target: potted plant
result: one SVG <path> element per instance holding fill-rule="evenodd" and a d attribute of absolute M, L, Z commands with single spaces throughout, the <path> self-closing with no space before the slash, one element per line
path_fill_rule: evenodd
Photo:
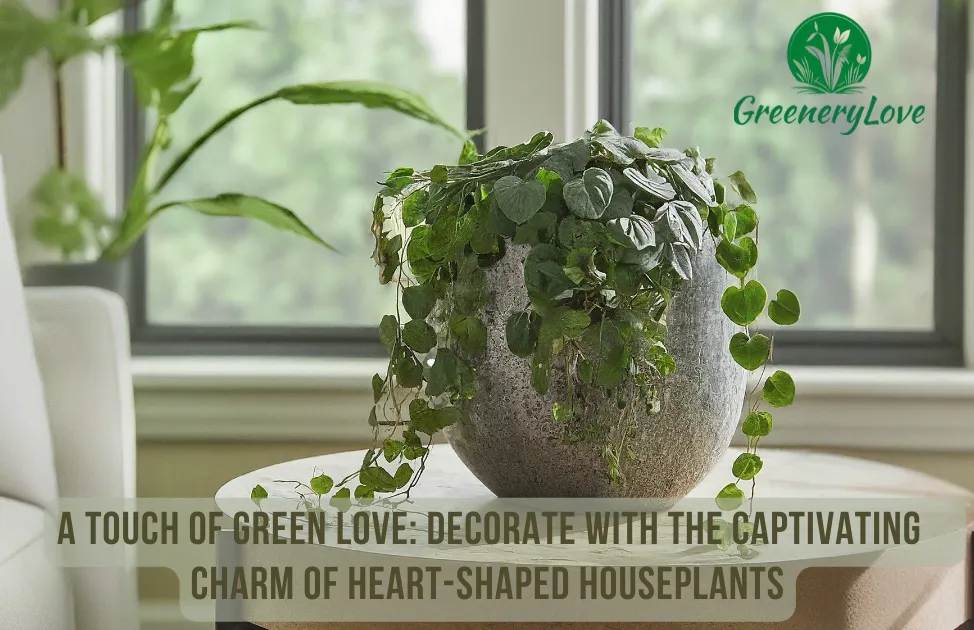
<path fill-rule="evenodd" d="M 179 206 L 211 216 L 250 218 L 329 246 L 292 211 L 264 198 L 229 192 L 205 198 L 158 202 L 167 185 L 208 140 L 246 113 L 269 102 L 284 101 L 297 105 L 359 104 L 367 107 L 393 110 L 447 130 L 461 138 L 469 137 L 440 117 L 420 96 L 389 85 L 361 80 L 295 85 L 282 88 L 230 111 L 199 136 L 162 169 L 158 168 L 160 156 L 172 143 L 168 122 L 201 83 L 194 75 L 194 46 L 199 36 L 231 29 L 255 29 L 260 27 L 250 22 L 231 22 L 190 29 L 178 29 L 173 0 L 164 0 L 150 26 L 138 32 L 102 37 L 91 26 L 120 8 L 120 0 L 71 0 L 55 18 L 47 19 L 34 14 L 19 0 L 1 0 L 0 19 L 0 108 L 5 106 L 21 85 L 26 64 L 36 55 L 45 55 L 55 78 L 57 147 L 58 163 L 33 189 L 33 235 L 40 243 L 59 253 L 62 262 L 27 268 L 24 278 L 27 284 L 96 286 L 116 290 L 122 285 L 118 263 L 142 237 L 152 219 Z M 66 62 L 80 54 L 114 49 L 132 76 L 140 105 L 145 108 L 154 128 L 141 153 L 136 180 L 118 217 L 111 217 L 82 177 L 66 169 L 65 118 L 60 77 Z"/>
<path fill-rule="evenodd" d="M 556 146 L 544 131 L 520 146 L 497 148 L 482 156 L 468 142 L 458 164 L 417 172 L 405 167 L 392 173 L 375 199 L 373 229 L 381 282 L 398 286 L 397 312 L 382 319 L 379 332 L 390 357 L 387 371 L 373 378 L 374 403 L 369 419 L 377 440 L 358 470 L 338 481 L 322 474 L 305 484 L 315 496 L 330 495 L 332 503 L 406 496 L 420 479 L 433 437 L 443 432 L 464 463 L 492 492 L 505 497 L 644 497 L 673 500 L 684 496 L 712 470 L 732 439 L 745 400 L 746 372 L 764 371 L 772 357 L 772 340 L 753 328 L 763 313 L 780 326 L 797 323 L 801 309 L 796 295 L 784 289 L 771 301 L 761 283 L 749 277 L 758 259 L 756 195 L 741 171 L 718 180 L 714 162 L 695 149 L 683 151 L 661 147 L 664 130 L 643 128 L 626 137 L 603 121 L 576 141 Z M 732 479 L 717 498 L 721 509 L 734 509 L 744 500 L 743 482 L 751 482 L 762 468 L 757 444 L 772 430 L 772 415 L 760 406 L 783 407 L 794 402 L 795 384 L 786 372 L 776 371 L 753 393 L 743 427 L 748 448 L 733 464 Z M 266 488 L 256 487 L 252 498 L 267 497 Z"/>

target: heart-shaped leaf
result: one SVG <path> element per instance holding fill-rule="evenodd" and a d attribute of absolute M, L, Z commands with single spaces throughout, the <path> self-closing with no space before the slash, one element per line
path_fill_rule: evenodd
<path fill-rule="evenodd" d="M 722 296 L 721 305 L 724 312 L 731 321 L 741 326 L 747 326 L 756 320 L 762 313 L 767 300 L 767 293 L 763 285 L 755 280 L 751 280 L 742 288 L 732 286 L 727 288 Z"/>
<path fill-rule="evenodd" d="M 401 215 L 405 227 L 414 227 L 424 221 L 427 213 L 429 202 L 429 196 L 428 191 L 424 189 L 419 189 L 407 196 L 403 203 Z"/>
<path fill-rule="evenodd" d="M 572 181 L 565 185 L 563 193 L 566 204 L 571 212 L 577 216 L 587 219 L 598 219 L 603 215 L 613 196 L 614 188 L 611 177 L 606 171 L 600 168 L 589 168 L 584 173 L 582 177 Z"/>
<path fill-rule="evenodd" d="M 670 165 L 671 170 L 678 179 L 699 199 L 705 203 L 709 207 L 715 207 L 717 204 L 714 198 L 714 192 L 705 185 L 697 175 L 680 163 Z"/>
<path fill-rule="evenodd" d="M 772 321 L 780 325 L 787 326 L 793 325 L 799 321 L 801 312 L 800 302 L 795 294 L 788 290 L 780 290 L 777 294 L 776 299 L 771 301 L 768 307 L 768 314 Z"/>
<path fill-rule="evenodd" d="M 771 341 L 766 335 L 758 334 L 751 337 L 744 333 L 736 333 L 730 341 L 730 351 L 733 358 L 740 366 L 749 371 L 754 371 L 765 365 L 770 355 Z"/>
<path fill-rule="evenodd" d="M 764 437 L 771 433 L 773 426 L 773 419 L 770 413 L 764 412 L 752 412 L 746 418 L 742 426 L 742 430 L 745 435 L 751 437 Z"/>
<path fill-rule="evenodd" d="M 319 496 L 330 492 L 334 485 L 333 479 L 326 475 L 323 474 L 311 479 L 310 486 L 313 492 Z"/>
<path fill-rule="evenodd" d="M 749 204 L 757 203 L 757 198 L 755 193 L 745 175 L 742 171 L 738 171 L 728 177 L 734 187 L 738 192 L 742 199 Z"/>
<path fill-rule="evenodd" d="M 723 226 L 723 233 L 724 237 L 727 241 L 732 242 L 737 238 L 738 223 L 737 216 L 734 212 L 727 212 L 724 216 L 722 224 Z"/>
<path fill-rule="evenodd" d="M 762 392 L 762 398 L 770 405 L 777 408 L 787 407 L 793 404 L 795 396 L 795 385 L 791 376 L 786 372 L 779 370 L 766 380 Z"/>
<path fill-rule="evenodd" d="M 639 215 L 633 215 L 626 218 L 613 219 L 607 223 L 608 233 L 618 242 L 632 249 L 642 250 L 656 245 L 655 229 L 649 220 Z"/>
<path fill-rule="evenodd" d="M 719 509 L 723 511 L 731 511 L 735 510 L 743 504 L 745 497 L 745 493 L 734 484 L 727 484 L 718 494 L 715 501 Z"/>
<path fill-rule="evenodd" d="M 735 461 L 733 465 L 732 472 L 734 476 L 741 480 L 751 480 L 759 473 L 763 466 L 763 462 L 758 455 L 750 453 L 742 453 Z"/>
<path fill-rule="evenodd" d="M 743 278 L 750 272 L 756 262 L 757 252 L 756 244 L 750 238 L 744 238 L 739 245 L 723 240 L 718 244 L 716 251 L 716 258 L 723 268 L 736 277 Z"/>
<path fill-rule="evenodd" d="M 402 293 L 402 301 L 404 308 L 412 319 L 424 319 L 430 315 L 435 304 L 435 290 L 433 284 L 422 284 L 405 288 Z"/>
<path fill-rule="evenodd" d="M 665 129 L 661 128 L 655 128 L 651 129 L 646 127 L 637 127 L 634 132 L 635 137 L 651 148 L 656 148 L 660 146 L 663 138 L 667 133 Z"/>
<path fill-rule="evenodd" d="M 758 223 L 758 219 L 754 210 L 748 205 L 743 205 L 734 209 L 737 221 L 737 228 L 736 230 L 737 236 L 745 236 L 754 231 Z"/>
<path fill-rule="evenodd" d="M 477 317 L 469 316 L 465 317 L 456 317 L 451 321 L 450 326 L 452 332 L 456 337 L 462 350 L 468 355 L 472 357 L 477 357 L 481 355 L 485 352 L 487 341 L 487 330 L 485 326 Z"/>
<path fill-rule="evenodd" d="M 537 329 L 533 324 L 532 312 L 524 311 L 512 314 L 506 325 L 506 338 L 508 346 L 512 353 L 521 358 L 527 358 L 534 352 L 537 341 Z"/>
<path fill-rule="evenodd" d="M 609 205 L 602 217 L 603 220 L 617 219 L 631 216 L 633 213 L 634 200 L 631 192 L 623 188 L 616 188 Z"/>
<path fill-rule="evenodd" d="M 676 195 L 675 190 L 669 182 L 664 178 L 651 169 L 647 169 L 646 173 L 642 173 L 636 169 L 631 167 L 624 170 L 624 175 L 637 186 L 641 189 L 650 194 L 653 198 L 664 201 L 669 201 L 674 199 Z"/>
<path fill-rule="evenodd" d="M 499 207 L 504 214 L 512 221 L 518 224 L 523 224 L 535 215 L 543 206 L 546 198 L 546 191 L 544 185 L 535 179 L 525 181 L 515 176 L 506 176 L 495 182 L 493 191 Z"/>

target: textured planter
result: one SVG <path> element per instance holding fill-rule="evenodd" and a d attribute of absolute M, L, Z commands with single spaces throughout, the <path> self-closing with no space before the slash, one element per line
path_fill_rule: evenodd
<path fill-rule="evenodd" d="M 108 261 L 95 261 L 83 263 L 55 263 L 36 265 L 26 268 L 23 273 L 23 281 L 25 286 L 34 287 L 90 287 L 99 288 L 118 293 L 124 289 L 124 267 L 121 263 Z"/>
<path fill-rule="evenodd" d="M 486 271 L 493 296 L 483 318 L 488 330 L 487 353 L 473 365 L 478 369 L 477 396 L 467 405 L 469 420 L 450 427 L 446 436 L 462 461 L 492 491 L 500 497 L 634 497 L 677 499 L 686 495 L 715 467 L 729 444 L 740 417 L 747 374 L 733 360 L 728 350 L 729 339 L 739 330 L 720 310 L 721 293 L 734 281 L 715 260 L 712 242 L 694 260 L 694 277 L 673 300 L 667 314 L 667 347 L 679 367 L 664 383 L 659 411 L 650 414 L 643 406 L 618 410 L 617 401 L 592 392 L 587 399 L 601 398 L 585 412 L 594 419 L 607 410 L 633 427 L 628 442 L 636 458 L 623 458 L 623 483 L 612 483 L 602 451 L 604 445 L 594 441 L 566 444 L 563 424 L 553 419 L 552 404 L 566 399 L 565 369 L 556 363 L 552 373 L 550 393 L 541 398 L 531 387 L 529 360 L 514 357 L 506 346 L 505 325 L 510 315 L 529 304 L 522 278 L 527 246 L 510 246 L 504 258 Z"/>

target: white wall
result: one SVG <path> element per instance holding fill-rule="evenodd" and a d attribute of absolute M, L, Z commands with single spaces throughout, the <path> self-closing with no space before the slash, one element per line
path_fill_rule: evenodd
<path fill-rule="evenodd" d="M 0 153 L 4 158 L 8 202 L 22 260 L 35 258 L 41 251 L 22 236 L 29 228 L 25 207 L 31 189 L 45 171 L 56 163 L 56 150 L 54 94 L 53 79 L 43 60 L 39 58 L 33 61 L 27 71 L 22 89 L 0 114 Z M 26 4 L 34 11 L 48 16 L 56 10 L 57 0 L 26 0 Z"/>

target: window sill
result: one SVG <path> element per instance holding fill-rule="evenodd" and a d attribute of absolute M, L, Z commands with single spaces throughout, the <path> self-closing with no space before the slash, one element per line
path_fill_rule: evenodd
<path fill-rule="evenodd" d="M 367 443 L 372 437 L 365 418 L 372 403 L 371 375 L 385 370 L 385 362 L 380 359 L 137 357 L 132 362 L 140 440 L 305 441 Z M 796 406 L 775 412 L 774 445 L 913 451 L 974 451 L 974 371 L 946 368 L 852 368 L 805 366 L 786 368 L 794 376 L 799 393 Z"/>

